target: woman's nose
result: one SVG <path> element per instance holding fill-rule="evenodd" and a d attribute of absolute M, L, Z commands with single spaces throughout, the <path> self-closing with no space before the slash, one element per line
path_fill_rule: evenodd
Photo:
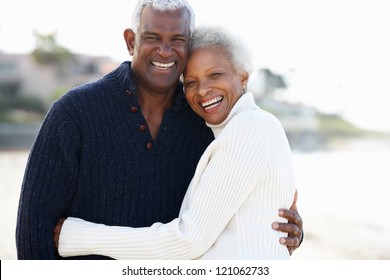
<path fill-rule="evenodd" d="M 198 94 L 202 96 L 206 96 L 210 93 L 212 89 L 209 87 L 206 87 L 199 89 Z"/>

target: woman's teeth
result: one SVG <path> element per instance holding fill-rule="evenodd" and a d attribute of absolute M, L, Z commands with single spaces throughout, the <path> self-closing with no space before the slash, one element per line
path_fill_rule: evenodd
<path fill-rule="evenodd" d="M 215 98 L 214 98 L 206 102 L 202 103 L 201 104 L 204 109 L 208 110 L 213 108 L 219 105 L 223 98 L 224 97 L 220 96 Z"/>

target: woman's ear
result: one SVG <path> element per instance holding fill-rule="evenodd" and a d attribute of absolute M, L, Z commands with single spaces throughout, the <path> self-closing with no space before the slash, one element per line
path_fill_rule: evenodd
<path fill-rule="evenodd" d="M 247 72 L 243 71 L 242 70 L 240 74 L 241 82 L 242 86 L 246 88 L 248 83 L 249 78 L 249 74 Z"/>
<path fill-rule="evenodd" d="M 131 56 L 134 54 L 135 38 L 135 34 L 133 30 L 128 28 L 129 29 L 125 29 L 124 33 L 124 37 L 127 47 L 128 51 Z"/>

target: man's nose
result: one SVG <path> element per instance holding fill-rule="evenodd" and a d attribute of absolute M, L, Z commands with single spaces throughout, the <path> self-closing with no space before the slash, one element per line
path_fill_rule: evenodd
<path fill-rule="evenodd" d="M 160 44 L 158 51 L 159 55 L 161 55 L 163 57 L 169 57 L 172 53 L 172 48 L 171 44 L 166 42 L 165 44 L 164 42 Z"/>

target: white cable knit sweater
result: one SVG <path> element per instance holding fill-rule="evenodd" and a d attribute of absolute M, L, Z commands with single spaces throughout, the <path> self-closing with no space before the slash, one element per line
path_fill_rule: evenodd
<path fill-rule="evenodd" d="M 237 102 L 226 120 L 218 125 L 210 125 L 216 138 L 205 151 L 199 162 L 194 176 L 184 198 L 179 217 L 167 224 L 155 223 L 151 227 L 137 228 L 109 226 L 87 222 L 76 218 L 68 218 L 63 226 L 60 238 L 59 252 L 63 257 L 90 254 L 106 255 L 116 259 L 285 259 L 289 259 L 288 248 L 278 243 L 282 233 L 273 230 L 270 225 L 275 221 L 283 221 L 278 215 L 278 208 L 288 208 L 292 205 L 294 190 L 294 175 L 291 154 L 285 133 L 279 121 L 272 115 L 257 107 L 251 93 L 245 93 Z"/>

